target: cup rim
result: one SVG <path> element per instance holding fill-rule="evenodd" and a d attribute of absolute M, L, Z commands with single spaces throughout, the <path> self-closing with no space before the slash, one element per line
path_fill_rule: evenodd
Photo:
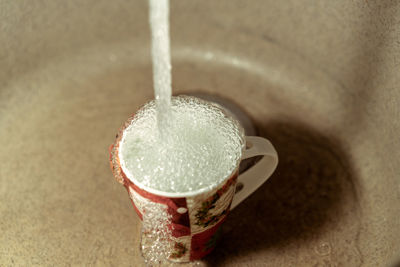
<path fill-rule="evenodd" d="M 245 141 L 244 141 L 242 149 L 242 154 L 235 167 L 230 174 L 225 176 L 219 183 L 210 187 L 205 187 L 194 191 L 178 192 L 169 192 L 163 191 L 149 187 L 140 182 L 135 179 L 130 171 L 126 167 L 122 156 L 120 144 L 124 142 L 126 130 L 131 126 L 133 120 L 130 120 L 128 125 L 122 130 L 121 135 L 122 135 L 117 144 L 118 150 L 117 148 L 118 153 L 119 163 L 121 169 L 127 178 L 133 183 L 141 189 L 153 194 L 166 197 L 180 198 L 187 197 L 192 197 L 207 192 L 211 191 L 219 186 L 225 182 L 230 178 L 236 173 L 238 172 L 239 166 L 243 156 L 243 151 L 245 147 Z M 221 109 L 223 113 L 232 119 L 238 124 L 241 129 L 243 139 L 245 140 L 245 136 L 243 128 L 239 121 L 230 114 L 229 115 L 227 110 L 218 104 L 213 102 L 208 101 L 192 96 L 181 95 L 176 97 L 188 97 L 195 98 L 212 105 L 216 106 Z"/>

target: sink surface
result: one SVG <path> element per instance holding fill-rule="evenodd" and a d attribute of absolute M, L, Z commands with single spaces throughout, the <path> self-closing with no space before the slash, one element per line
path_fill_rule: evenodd
<path fill-rule="evenodd" d="M 237 104 L 252 120 L 258 134 L 271 140 L 279 154 L 280 162 L 276 171 L 269 180 L 230 214 L 223 228 L 223 236 L 215 251 L 201 261 L 187 265 L 210 266 L 389 266 L 400 262 L 400 194 L 399 89 L 400 76 L 395 70 L 400 50 L 392 27 L 393 7 L 385 0 L 381 4 L 347 3 L 308 6 L 301 15 L 293 10 L 305 6 L 305 1 L 282 3 L 254 1 L 254 5 L 241 6 L 241 1 L 197 4 L 172 2 L 173 94 L 203 93 L 224 98 Z M 140 221 L 134 212 L 125 189 L 114 180 L 108 162 L 108 148 L 122 123 L 143 104 L 153 98 L 148 31 L 145 0 L 132 3 L 99 1 L 88 21 L 83 18 L 90 9 L 89 4 L 79 7 L 71 2 L 63 6 L 43 6 L 26 2 L 19 7 L 2 3 L 16 19 L 6 18 L 6 29 L 15 33 L 26 31 L 26 38 L 19 42 L 18 35 L 0 37 L 6 43 L 2 64 L 0 99 L 0 145 L 2 149 L 0 175 L 0 265 L 76 265 L 145 266 L 139 250 Z M 70 12 L 70 18 L 61 18 L 55 28 L 43 29 L 36 23 L 47 23 L 66 10 Z M 337 17 L 340 12 L 350 27 L 345 29 Z M 28 21 L 26 28 L 18 28 L 18 19 Z M 28 7 L 32 14 L 25 17 L 21 7 Z M 114 30 L 106 21 L 122 26 Z M 72 38 L 88 32 L 81 40 Z M 260 4 L 264 13 L 258 10 L 256 3 Z M 367 18 L 361 14 L 377 14 Z M 308 24 L 314 19 L 321 23 Z M 71 38 L 68 45 L 63 38 Z M 368 31 L 365 25 L 374 25 Z M 43 32 L 39 41 L 37 32 Z M 65 36 L 58 33 L 63 28 Z M 111 20 L 120 17 L 118 22 Z"/>

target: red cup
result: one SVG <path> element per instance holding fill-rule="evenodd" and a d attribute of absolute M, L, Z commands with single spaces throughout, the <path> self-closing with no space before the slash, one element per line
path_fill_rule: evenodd
<path fill-rule="evenodd" d="M 115 143 L 110 146 L 110 162 L 113 173 L 117 181 L 124 185 L 128 192 L 135 211 L 143 221 L 144 207 L 149 203 L 162 205 L 171 217 L 169 241 L 173 243 L 169 252 L 168 259 L 175 262 L 186 262 L 200 259 L 212 251 L 216 244 L 219 234 L 220 227 L 226 219 L 228 213 L 266 181 L 276 168 L 278 161 L 277 152 L 269 141 L 265 138 L 253 136 L 246 136 L 246 148 L 243 152 L 242 159 L 258 156 L 264 157 L 242 174 L 238 176 L 239 163 L 229 176 L 227 176 L 216 188 L 183 193 L 164 192 L 143 186 L 133 178 L 127 176 L 120 163 L 119 147 L 125 130 L 132 122 L 132 116 L 119 131 Z M 235 189 L 240 184 L 240 190 Z"/>

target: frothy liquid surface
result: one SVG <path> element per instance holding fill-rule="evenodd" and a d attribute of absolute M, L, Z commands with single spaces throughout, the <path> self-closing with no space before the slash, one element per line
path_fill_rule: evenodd
<path fill-rule="evenodd" d="M 137 112 L 132 122 L 125 130 L 121 141 L 119 155 L 122 168 L 128 177 L 137 184 L 164 192 L 178 193 L 184 193 L 196 191 L 202 189 L 206 190 L 219 184 L 233 172 L 240 161 L 244 143 L 244 135 L 243 130 L 237 121 L 225 114 L 219 106 L 210 103 L 193 97 L 182 96 L 172 98 L 170 116 L 166 134 L 161 135 L 166 138 L 161 139 L 157 126 L 156 107 L 154 100 L 147 104 Z"/>

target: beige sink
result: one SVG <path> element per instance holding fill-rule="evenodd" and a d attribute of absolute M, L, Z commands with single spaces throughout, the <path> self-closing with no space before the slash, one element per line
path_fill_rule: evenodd
<path fill-rule="evenodd" d="M 175 94 L 200 92 L 223 97 L 236 103 L 251 117 L 259 134 L 270 139 L 278 151 L 280 163 L 274 175 L 248 199 L 231 213 L 224 227 L 224 235 L 216 250 L 196 265 L 205 266 L 394 266 L 400 262 L 400 30 L 400 1 L 310 1 L 302 0 L 280 1 L 241 1 L 237 0 L 203 1 L 173 1 L 171 5 L 171 24 L 173 59 L 173 81 Z M 68 265 L 103 266 L 144 266 L 139 250 L 140 223 L 122 186 L 115 182 L 109 168 L 107 149 L 124 120 L 153 96 L 149 46 L 149 31 L 146 1 L 56 1 L 0 1 L 0 147 L 0 266 L 64 266 Z"/>

